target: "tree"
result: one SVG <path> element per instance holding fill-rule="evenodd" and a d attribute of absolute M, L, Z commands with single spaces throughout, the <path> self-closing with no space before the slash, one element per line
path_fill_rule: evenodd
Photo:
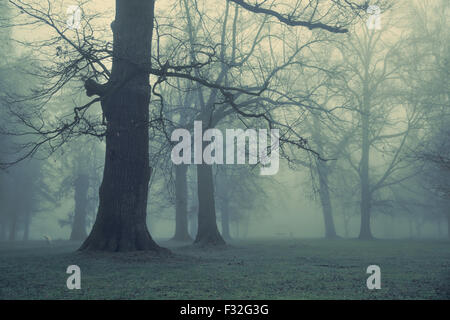
<path fill-rule="evenodd" d="M 24 156 L 32 155 L 36 149 L 51 140 L 64 138 L 63 134 L 73 132 L 74 126 L 85 125 L 81 132 L 95 134 L 84 116 L 89 108 L 96 102 L 101 102 L 103 116 L 106 121 L 106 150 L 104 172 L 99 194 L 99 209 L 93 229 L 79 250 L 125 251 L 142 250 L 163 251 L 153 240 L 147 229 L 146 222 L 146 213 L 149 181 L 152 169 L 149 165 L 149 106 L 151 89 L 149 83 L 150 73 L 162 78 L 171 77 L 179 77 L 192 80 L 211 88 L 221 89 L 222 96 L 227 97 L 228 103 L 233 104 L 233 92 L 248 93 L 252 95 L 260 95 L 261 89 L 246 90 L 241 88 L 228 88 L 219 83 L 211 83 L 182 70 L 196 69 L 192 66 L 173 66 L 168 63 L 158 69 L 152 68 L 152 46 L 155 12 L 155 0 L 116 0 L 115 19 L 111 25 L 113 33 L 112 52 L 107 44 L 95 52 L 93 37 L 89 35 L 81 39 L 81 45 L 73 41 L 58 27 L 51 14 L 51 7 L 41 10 L 35 8 L 30 4 L 20 0 L 10 0 L 22 13 L 51 28 L 57 35 L 57 39 L 69 43 L 78 59 L 78 63 L 71 60 L 69 79 L 80 70 L 90 70 L 95 73 L 96 67 L 100 67 L 103 75 L 108 78 L 108 83 L 102 84 L 90 78 L 84 82 L 87 96 L 99 96 L 89 103 L 73 109 L 74 121 L 64 122 L 55 129 L 47 131 L 37 128 L 37 132 L 43 139 Z M 303 27 L 337 33 L 346 33 L 345 27 L 354 15 L 365 8 L 347 0 L 334 2 L 326 6 L 316 0 L 291 13 L 283 13 L 272 10 L 270 6 L 255 5 L 239 0 L 230 1 L 253 13 L 266 15 L 286 25 Z M 220 240 L 217 232 L 210 228 L 213 220 L 213 198 L 209 197 L 199 205 L 199 233 L 197 240 L 213 238 L 212 242 Z M 198 169 L 198 179 L 207 183 L 199 186 L 199 195 L 212 189 L 212 172 L 208 166 L 200 165 Z M 95 53 L 110 55 L 112 62 L 111 72 L 103 63 L 103 58 L 96 57 Z M 83 63 L 83 69 L 78 66 Z"/>
<path fill-rule="evenodd" d="M 191 241 L 192 239 L 188 231 L 188 189 L 187 174 L 188 166 L 183 164 L 175 166 L 175 178 L 176 200 L 176 226 L 174 235 L 173 240 L 180 241 Z"/>
<path fill-rule="evenodd" d="M 235 6 L 234 15 L 229 14 L 231 6 L 227 3 L 221 20 L 217 22 L 218 27 L 210 29 L 206 28 L 201 17 L 196 21 L 191 12 L 199 11 L 198 5 L 194 2 L 191 7 L 188 1 L 183 1 L 182 5 L 186 14 L 188 39 L 189 43 L 189 65 L 199 64 L 201 60 L 196 56 L 200 53 L 209 56 L 206 49 L 218 47 L 218 61 L 211 61 L 207 68 L 202 68 L 202 72 L 195 70 L 195 77 L 200 78 L 206 74 L 214 80 L 215 86 L 211 88 L 199 88 L 195 89 L 196 101 L 200 107 L 197 115 L 191 120 L 202 120 L 203 130 L 214 128 L 225 119 L 235 114 L 242 122 L 244 118 L 256 119 L 260 118 L 262 123 L 270 127 L 279 126 L 283 128 L 283 142 L 290 142 L 306 149 L 304 145 L 296 141 L 289 141 L 285 132 L 297 138 L 301 136 L 292 130 L 290 126 L 274 119 L 276 112 L 274 105 L 280 104 L 285 106 L 291 103 L 287 99 L 283 102 L 279 100 L 283 95 L 284 89 L 278 88 L 272 91 L 269 87 L 266 92 L 271 92 L 269 96 L 247 100 L 243 99 L 246 92 L 237 92 L 233 98 L 217 86 L 220 84 L 224 86 L 230 86 L 237 82 L 242 88 L 263 88 L 254 96 L 259 96 L 265 89 L 266 83 L 283 70 L 301 64 L 300 57 L 296 59 L 303 50 L 307 51 L 312 43 L 317 42 L 316 38 L 301 44 L 298 40 L 292 50 L 286 49 L 281 59 L 273 59 L 274 51 L 269 60 L 262 54 L 255 54 L 268 45 L 272 48 L 272 39 L 263 34 L 266 28 L 270 34 L 270 27 L 266 18 L 256 23 L 254 27 L 241 27 L 244 20 L 238 6 Z M 214 200 L 214 189 L 210 187 L 213 174 L 204 172 L 213 170 L 211 165 L 197 165 L 198 187 L 203 192 L 198 192 L 199 202 L 199 231 L 194 242 L 201 245 L 223 244 L 216 223 L 216 206 Z M 263 66 L 267 75 L 259 81 L 255 78 L 254 83 L 249 82 L 254 76 L 247 76 L 246 72 L 255 74 L 252 66 L 257 64 Z M 247 33 L 252 30 L 250 34 L 245 37 L 239 37 L 239 33 Z M 182 127 L 192 127 L 192 121 L 190 124 L 182 123 Z M 164 98 L 165 104 L 163 108 L 167 112 L 167 99 Z M 196 53 L 196 47 L 206 48 Z M 159 30 L 158 34 L 166 34 L 165 30 Z M 184 42 L 180 41 L 179 46 L 185 46 Z M 276 80 L 284 84 L 286 79 L 280 80 Z M 194 84 L 187 88 L 197 88 Z M 161 92 L 161 96 L 168 95 Z M 169 49 L 177 46 L 171 45 Z M 214 36 L 219 39 L 214 41 Z M 249 44 L 247 39 L 252 39 Z M 207 40 L 198 41 L 203 38 Z"/>
<path fill-rule="evenodd" d="M 70 240 L 75 241 L 84 241 L 87 237 L 88 218 L 92 215 L 97 203 L 96 188 L 98 188 L 98 179 L 99 175 L 97 154 L 98 152 L 98 146 L 97 141 L 91 141 L 85 138 L 75 144 L 65 146 L 64 160 L 59 170 L 68 176 L 61 182 L 60 196 L 64 196 L 68 194 L 73 195 L 74 205 L 73 211 L 69 215 L 69 220 L 60 220 L 60 226 L 71 225 Z"/>
<path fill-rule="evenodd" d="M 4 228 L 8 230 L 8 241 L 17 241 L 19 232 L 22 231 L 23 240 L 28 240 L 30 227 L 33 215 L 40 209 L 38 205 L 43 189 L 40 185 L 41 179 L 41 163 L 35 160 L 24 162 L 8 171 L 1 184 L 2 194 L 2 210 L 0 214 L 2 217 Z M 3 231 L 3 237 L 7 236 L 4 229 Z"/>
<path fill-rule="evenodd" d="M 238 230 L 240 222 L 247 222 L 251 218 L 261 219 L 267 210 L 264 204 L 267 194 L 264 192 L 263 183 L 271 178 L 265 177 L 260 177 L 255 167 L 243 166 L 238 167 L 230 166 L 217 167 L 215 173 L 215 195 L 218 208 L 220 212 L 221 230 L 222 237 L 227 241 L 232 239 L 231 234 L 231 223 L 235 224 Z"/>
<path fill-rule="evenodd" d="M 318 191 L 324 219 L 325 234 L 325 238 L 330 239 L 337 238 L 338 236 L 336 232 L 333 214 L 332 197 L 331 176 L 338 165 L 337 159 L 341 158 L 342 153 L 349 141 L 353 132 L 345 132 L 341 127 L 341 136 L 335 133 L 334 138 L 325 138 L 324 132 L 327 127 L 321 123 L 325 122 L 318 115 L 313 113 L 312 116 L 312 139 L 315 145 L 315 149 L 320 155 L 327 159 L 315 159 L 313 169 L 318 181 Z M 339 131 L 339 126 L 333 125 L 333 121 L 329 121 L 332 123 L 327 124 L 331 130 Z"/>
<path fill-rule="evenodd" d="M 116 17 L 112 25 L 114 38 L 113 49 L 113 62 L 110 81 L 106 86 L 95 85 L 91 82 L 86 82 L 87 95 L 99 95 L 102 99 L 102 107 L 107 123 L 105 165 L 103 179 L 100 189 L 100 201 L 96 221 L 89 236 L 79 250 L 131 251 L 138 250 L 148 250 L 161 251 L 160 247 L 154 242 L 147 229 L 146 220 L 148 185 L 151 173 L 148 156 L 149 122 L 150 87 L 148 82 L 152 40 L 155 1 L 116 0 Z"/>
<path fill-rule="evenodd" d="M 399 52 L 399 42 L 391 43 L 382 36 L 388 32 L 389 28 L 385 23 L 382 30 L 371 30 L 363 27 L 361 34 L 355 34 L 340 48 L 343 65 L 343 72 L 339 88 L 350 104 L 347 108 L 353 112 L 345 119 L 359 129 L 359 133 L 352 142 L 347 145 L 345 154 L 349 164 L 359 176 L 361 225 L 359 239 L 373 239 L 370 226 L 372 209 L 375 204 L 374 197 L 381 189 L 406 180 L 414 176 L 415 172 L 408 170 L 412 167 L 406 160 L 405 154 L 407 146 L 411 147 L 413 131 L 420 127 L 421 116 L 417 103 L 409 100 L 401 76 L 404 71 Z"/>
<path fill-rule="evenodd" d="M 449 29 L 448 15 L 450 7 L 446 1 L 424 1 L 414 3 L 408 12 L 410 21 L 414 21 L 413 27 L 407 40 L 409 50 L 402 53 L 404 58 L 408 62 L 407 75 L 409 89 L 413 92 L 411 99 L 420 106 L 423 111 L 423 128 L 417 137 L 421 142 L 417 148 L 411 148 L 410 157 L 417 162 L 421 170 L 420 177 L 424 183 L 425 193 L 433 199 L 433 205 L 447 218 L 450 237 L 450 214 L 448 210 L 448 203 L 450 196 L 450 132 L 449 128 L 450 116 L 448 110 L 450 99 L 449 95 L 450 89 L 450 57 L 448 27 Z M 429 216 L 434 210 L 427 210 Z"/>

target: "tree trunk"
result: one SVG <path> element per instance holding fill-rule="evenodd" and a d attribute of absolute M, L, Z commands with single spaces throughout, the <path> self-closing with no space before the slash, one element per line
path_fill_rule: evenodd
<path fill-rule="evenodd" d="M 102 109 L 107 122 L 105 163 L 103 178 L 99 193 L 99 209 L 92 231 L 79 250 L 126 251 L 146 250 L 159 251 L 164 250 L 155 243 L 147 229 L 146 215 L 149 179 L 152 171 L 149 165 L 149 105 L 150 97 L 149 74 L 154 12 L 154 0 L 116 0 L 116 17 L 111 26 L 113 30 L 113 60 L 111 77 L 104 92 L 90 92 L 85 84 L 88 95 L 99 94 L 102 98 Z"/>
<path fill-rule="evenodd" d="M 183 165 L 176 165 L 175 168 L 175 191 L 176 201 L 175 234 L 172 240 L 179 241 L 192 241 L 188 231 L 188 217 L 187 200 L 188 196 L 187 183 L 187 165 L 181 164 Z"/>
<path fill-rule="evenodd" d="M 17 214 L 13 214 L 11 221 L 9 235 L 9 241 L 14 241 L 16 238 L 17 225 L 17 221 L 18 219 Z"/>
<path fill-rule="evenodd" d="M 198 209 L 195 209 L 195 212 L 191 212 L 193 213 L 189 216 L 189 233 L 191 237 L 195 239 L 197 234 L 198 224 Z"/>
<path fill-rule="evenodd" d="M 29 230 L 31 222 L 31 216 L 30 211 L 26 211 L 24 217 L 24 226 L 23 241 L 28 241 L 29 239 Z"/>
<path fill-rule="evenodd" d="M 321 203 L 324 218 L 325 234 L 325 238 L 330 239 L 337 238 L 332 212 L 332 208 L 331 204 L 329 188 L 328 183 L 328 178 L 329 170 L 327 165 L 322 160 L 318 159 L 316 162 L 316 168 L 319 179 L 319 195 Z M 313 119 L 313 129 L 314 139 L 317 145 L 317 151 L 319 154 L 323 154 L 323 143 L 321 127 L 319 119 L 314 114 Z"/>
<path fill-rule="evenodd" d="M 319 195 L 321 202 L 322 210 L 324 218 L 325 232 L 325 238 L 330 239 L 337 238 L 332 211 L 329 188 L 328 183 L 328 174 L 326 165 L 321 162 L 323 161 L 318 160 L 317 166 L 319 178 L 319 185 L 320 189 L 319 191 Z"/>
<path fill-rule="evenodd" d="M 86 220 L 88 199 L 89 179 L 88 175 L 80 173 L 75 182 L 75 208 L 74 217 L 70 239 L 72 241 L 81 241 L 85 240 L 87 236 L 86 229 Z"/>
<path fill-rule="evenodd" d="M 359 238 L 367 240 L 373 239 L 370 226 L 371 220 L 371 194 L 369 176 L 369 154 L 370 150 L 369 135 L 369 116 L 367 110 L 364 110 L 362 116 L 362 146 L 361 169 L 360 175 L 361 187 L 361 201 L 360 205 L 361 211 L 361 224 Z"/>
<path fill-rule="evenodd" d="M 225 242 L 219 232 L 217 227 L 215 205 L 212 166 L 205 164 L 197 165 L 198 200 L 199 202 L 198 223 L 198 232 L 194 243 L 203 246 L 225 245 Z"/>
<path fill-rule="evenodd" d="M 371 212 L 370 197 L 369 192 L 366 187 L 362 187 L 361 194 L 362 194 L 361 203 L 361 224 L 359 238 L 362 239 L 368 240 L 373 238 L 371 231 L 370 224 L 371 217 L 370 216 Z"/>
<path fill-rule="evenodd" d="M 230 230 L 230 221 L 229 223 L 230 218 L 229 213 L 230 215 L 229 209 L 229 205 L 227 200 L 225 200 L 222 207 L 221 218 L 222 232 L 222 236 L 225 240 L 229 240 L 231 239 Z"/>

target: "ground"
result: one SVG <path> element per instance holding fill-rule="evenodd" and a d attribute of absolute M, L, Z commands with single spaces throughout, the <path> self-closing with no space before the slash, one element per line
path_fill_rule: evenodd
<path fill-rule="evenodd" d="M 450 243 L 446 241 L 396 241 L 380 240 L 370 241 L 344 240 L 256 239 L 232 242 L 226 249 L 208 250 L 161 241 L 160 244 L 169 247 L 174 254 L 168 257 L 157 257 L 146 253 L 100 254 L 75 252 L 80 243 L 61 241 L 55 242 L 50 246 L 40 241 L 10 244 L 0 241 L 0 299 L 450 299 Z M 368 290 L 366 286 L 366 268 L 373 263 L 381 267 L 381 290 Z M 81 268 L 81 290 L 68 290 L 66 286 L 66 268 L 74 264 Z"/>

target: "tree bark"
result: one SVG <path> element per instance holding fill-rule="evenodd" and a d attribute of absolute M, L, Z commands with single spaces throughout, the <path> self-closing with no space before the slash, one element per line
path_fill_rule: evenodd
<path fill-rule="evenodd" d="M 79 250 L 124 251 L 148 250 L 163 251 L 152 239 L 146 224 L 146 215 L 149 179 L 152 171 L 149 165 L 149 105 L 150 97 L 149 74 L 155 0 L 116 0 L 116 17 L 111 26 L 113 30 L 113 60 L 111 76 L 106 92 L 102 97 L 102 109 L 107 122 L 105 163 L 103 178 L 99 193 L 99 209 L 92 231 Z M 102 95 L 101 91 L 95 94 Z"/>
<path fill-rule="evenodd" d="M 172 240 L 179 241 L 190 241 L 194 240 L 190 237 L 188 230 L 188 216 L 187 201 L 188 197 L 187 182 L 187 165 L 181 164 L 183 165 L 175 165 L 175 193 L 176 199 L 175 234 Z"/>
<path fill-rule="evenodd" d="M 225 245 L 225 242 L 219 232 L 217 227 L 215 205 L 212 166 L 205 164 L 201 164 L 197 166 L 198 199 L 199 203 L 198 224 L 198 232 L 194 243 L 198 245 L 205 246 Z"/>
<path fill-rule="evenodd" d="M 87 236 L 86 229 L 86 221 L 88 198 L 89 178 L 87 174 L 80 173 L 77 177 L 74 185 L 75 189 L 75 207 L 74 218 L 71 231 L 70 240 L 75 241 L 81 241 L 85 240 Z"/>

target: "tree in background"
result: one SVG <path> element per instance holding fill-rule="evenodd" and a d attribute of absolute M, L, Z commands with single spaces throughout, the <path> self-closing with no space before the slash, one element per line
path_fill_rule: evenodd
<path fill-rule="evenodd" d="M 359 177 L 361 222 L 359 239 L 372 239 L 371 222 L 372 209 L 376 204 L 377 193 L 382 189 L 409 179 L 415 174 L 410 163 L 406 161 L 407 146 L 412 143 L 413 131 L 420 127 L 421 115 L 416 102 L 407 100 L 406 85 L 402 80 L 403 66 L 399 52 L 400 42 L 390 43 L 389 36 L 390 27 L 386 22 L 381 30 L 370 30 L 366 27 L 361 27 L 358 32 L 353 33 L 345 43 L 340 47 L 341 60 L 340 79 L 335 82 L 345 100 L 350 101 L 349 112 L 345 119 L 350 127 L 359 128 L 359 132 L 346 147 L 344 154 L 351 168 L 355 170 Z"/>
<path fill-rule="evenodd" d="M 98 197 L 97 193 L 102 166 L 101 161 L 98 156 L 101 152 L 99 142 L 82 136 L 80 139 L 67 144 L 63 147 L 61 156 L 54 160 L 55 164 L 54 169 L 59 175 L 64 177 L 59 183 L 58 199 L 59 205 L 70 197 L 73 201 L 73 207 L 67 217 L 59 220 L 60 227 L 70 226 L 71 228 L 69 239 L 73 241 L 83 241 L 86 239 L 88 226 L 90 225 L 89 221 L 95 218 L 95 210 L 98 203 Z"/>
<path fill-rule="evenodd" d="M 438 208 L 447 220 L 449 238 L 450 236 L 450 213 L 448 209 L 450 196 L 450 132 L 449 128 L 450 118 L 449 108 L 450 104 L 450 38 L 448 33 L 449 25 L 448 16 L 450 9 L 448 1 L 423 1 L 414 3 L 410 8 L 409 19 L 414 22 L 408 41 L 409 50 L 404 52 L 403 56 L 410 63 L 407 74 L 409 87 L 414 94 L 412 99 L 418 103 L 424 114 L 424 125 L 419 137 L 422 142 L 418 147 L 411 149 L 411 157 L 417 160 L 422 168 L 422 172 L 420 176 L 424 182 L 423 186 L 426 194 L 432 193 Z"/>
<path fill-rule="evenodd" d="M 267 212 L 264 202 L 267 196 L 263 189 L 263 185 L 266 180 L 271 178 L 259 176 L 258 170 L 240 166 L 223 166 L 217 167 L 215 177 L 215 193 L 218 208 L 220 212 L 221 230 L 222 237 L 226 240 L 231 240 L 231 223 L 236 224 L 236 230 L 239 230 L 239 226 L 243 221 L 248 227 L 248 222 L 250 218 L 261 219 Z M 240 234 L 237 232 L 237 236 Z"/>

